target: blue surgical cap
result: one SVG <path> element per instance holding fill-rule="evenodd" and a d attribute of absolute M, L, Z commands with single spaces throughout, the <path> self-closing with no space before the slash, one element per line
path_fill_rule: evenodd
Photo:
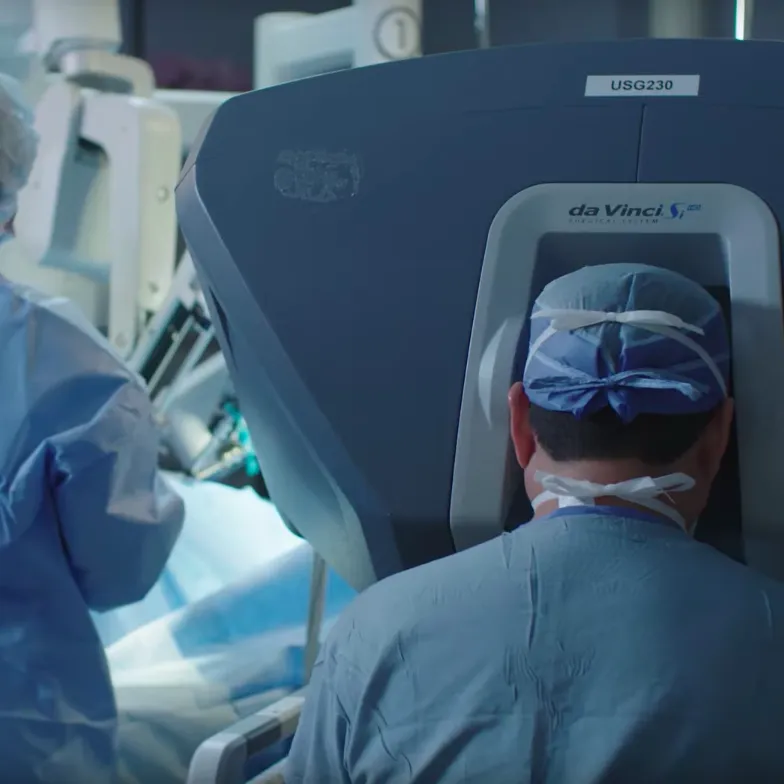
<path fill-rule="evenodd" d="M 627 424 L 640 414 L 685 414 L 712 411 L 727 395 L 730 361 L 728 332 L 719 304 L 703 287 L 683 276 L 661 268 L 635 264 L 612 264 L 586 267 L 553 281 L 541 292 L 532 309 L 529 352 L 522 382 L 531 403 L 550 411 L 569 412 L 579 419 L 609 407 Z"/>
<path fill-rule="evenodd" d="M 38 135 L 34 128 L 34 115 L 29 105 L 25 100 L 19 83 L 11 77 L 0 73 L 0 228 L 13 218 L 17 209 L 17 197 L 20 190 L 25 186 L 30 175 L 37 152 L 38 142 Z"/>

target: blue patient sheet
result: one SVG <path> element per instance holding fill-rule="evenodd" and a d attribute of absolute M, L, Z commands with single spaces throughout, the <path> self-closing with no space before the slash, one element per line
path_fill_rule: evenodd
<path fill-rule="evenodd" d="M 183 782 L 192 756 L 201 741 L 303 685 L 304 655 L 313 552 L 309 545 L 289 532 L 271 504 L 251 491 L 180 480 L 176 485 L 186 504 L 186 525 L 163 576 L 143 603 L 95 618 L 105 642 L 120 715 L 120 762 L 123 782 Z M 324 634 L 356 593 L 338 577 L 329 572 L 325 597 Z M 264 762 L 274 762 L 275 753 Z"/>
<path fill-rule="evenodd" d="M 304 541 L 291 533 L 282 521 L 272 503 L 259 497 L 250 487 L 241 490 L 210 482 L 199 482 L 180 475 L 166 474 L 167 481 L 184 500 L 186 510 L 184 528 L 161 576 L 153 588 L 141 602 L 104 613 L 94 613 L 93 618 L 104 645 L 108 647 L 135 630 L 169 614 L 211 595 L 276 561 L 279 557 L 301 546 Z"/>

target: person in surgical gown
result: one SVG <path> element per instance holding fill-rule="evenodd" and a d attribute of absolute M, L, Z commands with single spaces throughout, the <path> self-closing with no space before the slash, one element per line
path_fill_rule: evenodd
<path fill-rule="evenodd" d="M 536 784 L 784 782 L 784 587 L 696 541 L 692 536 L 728 442 L 734 407 L 727 390 L 730 358 L 727 331 L 719 305 L 704 289 L 686 278 L 658 268 L 627 264 L 588 267 L 556 280 L 543 290 L 532 311 L 528 360 L 523 377 L 510 391 L 511 437 L 535 513 L 532 521 L 485 544 L 384 580 L 363 593 L 343 615 L 320 654 L 285 775 L 287 784 L 330 782 Z"/>
<path fill-rule="evenodd" d="M 182 501 L 165 486 L 157 471 L 158 438 L 150 402 L 142 386 L 73 306 L 60 299 L 49 299 L 0 279 L 0 364 L 3 389 L 0 419 L 0 782 L 75 784 L 110 781 L 113 775 L 116 713 L 107 662 L 88 610 L 105 610 L 140 600 L 156 581 L 179 534 L 183 515 Z M 16 84 L 4 76 L 0 80 L 0 224 L 3 240 L 11 236 L 18 192 L 29 176 L 37 146 L 31 115 Z"/>

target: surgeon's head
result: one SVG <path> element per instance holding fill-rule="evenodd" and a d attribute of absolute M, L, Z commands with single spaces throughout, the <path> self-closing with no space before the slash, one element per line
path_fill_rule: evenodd
<path fill-rule="evenodd" d="M 14 218 L 16 214 L 18 193 L 25 186 L 31 173 L 38 146 L 38 135 L 33 127 L 34 115 L 23 95 L 20 85 L 12 78 L 4 74 L 0 74 L 0 241 L 12 237 Z"/>
<path fill-rule="evenodd" d="M 698 284 L 676 273 L 644 265 L 612 264 L 584 268 L 554 281 L 544 289 L 532 309 L 529 350 L 522 382 L 510 389 L 511 434 L 518 461 L 525 472 L 526 489 L 538 515 L 547 514 L 564 505 L 629 505 L 662 512 L 691 532 L 707 501 L 729 440 L 734 406 L 728 395 L 730 357 L 728 333 L 719 304 Z"/>

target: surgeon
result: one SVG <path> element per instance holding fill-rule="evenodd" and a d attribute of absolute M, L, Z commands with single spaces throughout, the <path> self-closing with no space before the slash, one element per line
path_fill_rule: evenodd
<path fill-rule="evenodd" d="M 727 446 L 734 410 L 728 392 L 730 351 L 720 306 L 703 288 L 678 274 L 643 265 L 617 264 L 582 269 L 552 282 L 539 296 L 531 316 L 529 349 L 524 374 L 509 392 L 511 439 L 534 510 L 534 520 L 485 544 L 387 579 L 362 594 L 343 616 L 320 654 L 285 775 L 287 784 L 334 782 L 406 784 L 594 784 L 784 782 L 784 588 L 692 538 Z"/>
<path fill-rule="evenodd" d="M 157 472 L 158 436 L 150 401 L 142 385 L 72 306 L 62 300 L 43 297 L 1 279 L 0 284 L 0 375 L 2 386 L 0 413 L 0 782 L 86 784 L 113 780 L 116 711 L 107 663 L 88 610 L 106 610 L 141 600 L 157 579 L 182 527 L 183 505 Z M 18 191 L 26 184 L 38 146 L 31 115 L 14 81 L 0 76 L 0 223 L 3 241 L 11 238 Z"/>

